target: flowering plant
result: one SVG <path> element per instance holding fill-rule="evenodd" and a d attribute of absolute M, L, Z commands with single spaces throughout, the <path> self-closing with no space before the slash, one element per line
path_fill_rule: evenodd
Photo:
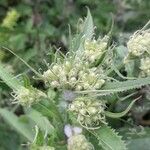
<path fill-rule="evenodd" d="M 12 115 L 11 113 L 4 109 L 0 110 L 1 115 L 9 121 L 9 117 L 14 117 L 14 121 L 13 126 L 29 140 L 29 148 L 32 150 L 52 150 L 56 149 L 81 150 L 91 150 L 95 149 L 114 150 L 126 150 L 126 144 L 114 129 L 111 129 L 111 118 L 120 118 L 127 114 L 135 102 L 140 97 L 132 98 L 134 90 L 150 84 L 150 55 L 149 51 L 150 46 L 149 29 L 145 30 L 144 28 L 135 33 L 130 39 L 127 44 L 127 48 L 128 50 L 121 60 L 116 58 L 120 57 L 116 47 L 111 41 L 111 31 L 102 38 L 100 37 L 96 39 L 94 35 L 94 27 L 92 18 L 89 9 L 88 11 L 87 17 L 82 25 L 80 33 L 76 34 L 73 39 L 70 37 L 70 44 L 68 54 L 63 54 L 59 49 L 53 54 L 53 61 L 43 73 L 39 73 L 23 60 L 20 58 L 36 75 L 38 80 L 42 81 L 46 86 L 42 89 L 38 89 L 32 86 L 27 77 L 17 79 L 9 73 L 1 63 L 0 66 L 0 78 L 9 86 L 13 89 L 13 95 L 15 102 L 24 106 L 24 110 L 26 115 L 26 120 L 28 120 L 28 124 L 19 121 L 17 117 Z M 125 96 L 124 100 L 128 100 L 128 106 L 121 112 L 115 112 L 114 107 L 117 102 L 121 101 L 121 96 L 123 92 Z M 138 61 L 136 65 L 138 69 L 136 75 L 129 76 L 129 63 L 131 60 L 133 64 Z M 127 76 L 123 75 L 120 71 L 122 68 L 126 68 L 127 72 Z M 8 50 L 18 57 L 18 56 L 8 49 Z M 5 116 L 7 112 L 9 116 Z M 35 128 L 35 132 L 31 129 Z"/>

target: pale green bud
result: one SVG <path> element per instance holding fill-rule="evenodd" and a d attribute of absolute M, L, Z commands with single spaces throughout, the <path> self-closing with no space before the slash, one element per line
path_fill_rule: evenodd
<path fill-rule="evenodd" d="M 94 107 L 90 107 L 89 106 L 88 111 L 90 114 L 94 114 L 97 113 L 97 109 Z"/>
<path fill-rule="evenodd" d="M 50 83 L 51 87 L 56 88 L 60 86 L 58 85 L 60 85 L 58 81 L 53 81 Z"/>
<path fill-rule="evenodd" d="M 40 98 L 45 98 L 47 97 L 46 94 L 41 91 L 37 89 L 33 88 L 28 89 L 24 87 L 21 88 L 17 90 L 19 91 L 15 91 L 15 95 L 13 95 L 15 99 L 14 99 L 16 102 L 22 104 L 20 105 L 25 105 L 30 106 L 34 103 L 36 103 L 40 101 L 42 99 Z"/>
<path fill-rule="evenodd" d="M 82 115 L 85 115 L 87 111 L 84 109 L 80 109 L 82 110 L 79 110 Z"/>
<path fill-rule="evenodd" d="M 50 69 L 48 69 L 48 70 L 44 72 L 42 76 L 45 82 L 50 82 L 54 80 L 57 80 L 58 78 L 57 74 L 58 75 L 59 74 Z"/>
<path fill-rule="evenodd" d="M 101 123 L 105 123 L 105 115 L 104 113 L 105 105 L 102 101 L 94 99 L 92 99 L 89 97 L 78 97 L 80 98 L 76 98 L 72 103 L 72 104 L 69 105 L 69 111 L 73 113 L 76 117 L 78 122 L 85 126 L 90 127 L 95 127 L 101 124 Z"/>
<path fill-rule="evenodd" d="M 71 83 L 75 83 L 77 81 L 75 77 L 71 77 L 70 79 Z"/>
<path fill-rule="evenodd" d="M 77 85 L 75 89 L 78 91 L 80 91 L 84 88 L 80 85 Z"/>
<path fill-rule="evenodd" d="M 68 139 L 68 147 L 67 145 L 68 150 L 94 150 L 94 149 L 93 145 L 89 142 L 87 140 L 84 135 L 80 134 L 72 136 Z"/>
<path fill-rule="evenodd" d="M 147 58 L 142 58 L 141 60 L 141 64 L 140 68 L 141 70 L 141 74 L 144 76 L 150 76 L 150 57 L 145 57 Z"/>
<path fill-rule="evenodd" d="M 94 40 L 96 39 L 90 40 L 86 40 L 84 46 L 85 51 L 84 52 L 84 56 L 83 56 L 85 59 L 86 60 L 90 63 L 94 63 L 97 59 L 100 59 L 103 53 L 107 48 L 108 38 L 104 37 L 104 38 L 98 41 Z"/>
<path fill-rule="evenodd" d="M 139 31 L 134 33 L 133 36 L 132 35 L 130 39 L 127 44 L 127 46 L 129 51 L 129 55 L 130 54 L 134 56 L 138 56 L 138 57 L 145 53 L 146 52 L 150 52 L 150 34 L 149 30 L 144 30 L 146 31 Z"/>
<path fill-rule="evenodd" d="M 55 64 L 52 68 L 52 70 L 54 73 L 58 73 L 56 72 L 60 73 L 62 70 L 60 66 L 56 64 L 56 66 Z"/>
<path fill-rule="evenodd" d="M 84 89 L 89 89 L 90 85 L 88 83 L 84 83 L 83 85 Z"/>

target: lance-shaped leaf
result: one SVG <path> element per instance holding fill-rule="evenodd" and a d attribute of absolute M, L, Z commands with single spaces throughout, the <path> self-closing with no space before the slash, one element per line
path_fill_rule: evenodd
<path fill-rule="evenodd" d="M 26 113 L 28 114 L 26 114 L 28 118 L 29 117 L 33 122 L 34 120 L 34 122 L 41 130 L 45 132 L 45 134 L 53 134 L 54 132 L 54 127 L 53 126 L 47 118 L 47 117 L 44 116 L 39 112 L 33 109 L 29 108 L 28 109 Z"/>
<path fill-rule="evenodd" d="M 93 35 L 94 31 L 94 28 L 93 21 L 89 8 L 88 11 L 87 16 L 84 23 L 83 30 L 81 34 L 83 36 L 87 39 L 91 39 Z"/>
<path fill-rule="evenodd" d="M 80 93 L 85 94 L 92 93 L 96 96 L 101 95 L 99 96 L 104 95 L 108 95 L 113 94 L 119 92 L 121 92 L 129 90 L 141 88 L 142 86 L 149 85 L 150 83 L 150 77 L 145 77 L 147 78 L 139 78 L 135 80 L 129 80 L 121 82 L 111 82 L 109 81 L 105 83 L 104 87 L 100 90 L 94 90 L 80 91 L 76 91 L 76 93 Z"/>
<path fill-rule="evenodd" d="M 74 37 L 76 38 L 73 38 L 70 49 L 71 50 L 75 51 L 80 50 L 80 51 L 84 49 L 83 48 L 84 39 L 91 39 L 93 35 L 94 31 L 94 26 L 92 17 L 89 9 L 88 8 L 87 16 L 83 24 L 83 27 L 81 33 L 78 34 Z"/>
<path fill-rule="evenodd" d="M 34 135 L 32 128 L 27 124 L 23 122 L 18 118 L 20 117 L 18 117 L 14 114 L 6 109 L 0 109 L 0 114 L 6 122 L 8 122 L 10 125 L 11 126 L 18 132 L 26 138 L 31 142 L 33 141 Z"/>
<path fill-rule="evenodd" d="M 119 135 L 114 130 L 109 127 L 105 125 L 101 126 L 98 130 L 92 131 L 90 132 L 93 132 L 95 136 L 98 140 L 101 147 L 105 150 L 126 150 L 126 145 Z"/>
<path fill-rule="evenodd" d="M 128 107 L 126 108 L 127 109 L 122 112 L 118 113 L 114 113 L 107 111 L 105 111 L 105 115 L 108 117 L 113 118 L 118 118 L 122 117 L 127 114 L 133 105 L 136 100 L 132 101 Z"/>
<path fill-rule="evenodd" d="M 4 65 L 0 63 L 0 77 L 8 86 L 14 90 L 18 90 L 21 86 L 21 84 L 14 76 L 10 74 L 8 70 L 4 67 Z"/>

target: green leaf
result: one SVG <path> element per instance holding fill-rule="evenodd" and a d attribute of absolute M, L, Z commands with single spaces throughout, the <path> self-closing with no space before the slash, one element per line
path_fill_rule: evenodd
<path fill-rule="evenodd" d="M 47 118 L 47 117 L 44 116 L 39 112 L 33 109 L 29 108 L 27 111 L 26 117 L 27 115 L 31 120 L 35 122 L 35 123 L 41 130 L 45 132 L 45 134 L 52 134 L 54 132 L 54 128 L 52 124 L 51 124 Z"/>
<path fill-rule="evenodd" d="M 112 90 L 112 94 L 114 92 L 120 92 L 129 90 L 134 89 L 141 88 L 142 86 L 150 84 L 150 77 L 146 77 L 148 78 L 139 78 L 135 80 L 131 80 L 120 82 L 107 82 L 103 88 L 104 92 L 106 89 L 106 91 L 110 91 L 111 92 Z"/>
<path fill-rule="evenodd" d="M 21 147 L 22 142 L 20 136 L 14 131 L 8 126 L 10 125 L 5 124 L 7 123 L 1 122 L 0 127 L 0 150 L 21 150 L 22 145 Z"/>
<path fill-rule="evenodd" d="M 14 90 L 18 90 L 21 86 L 20 82 L 16 79 L 15 78 L 15 77 L 8 72 L 7 69 L 5 69 L 3 64 L 1 62 L 0 65 L 0 77 L 8 86 Z"/>
<path fill-rule="evenodd" d="M 80 91 L 76 91 L 76 93 L 83 93 L 81 94 L 85 93 L 85 94 L 89 93 L 93 93 L 94 94 L 95 92 L 95 96 L 104 95 L 108 95 L 113 94 L 119 92 L 121 92 L 129 90 L 141 88 L 142 86 L 149 85 L 150 83 L 150 77 L 145 77 L 147 78 L 139 78 L 135 80 L 129 80 L 121 82 L 111 82 L 109 81 L 105 83 L 104 87 L 100 90 L 94 90 Z"/>
<path fill-rule="evenodd" d="M 83 50 L 83 43 L 85 39 L 91 39 L 93 35 L 94 31 L 94 26 L 92 17 L 89 9 L 88 8 L 87 16 L 83 24 L 83 26 L 82 30 L 80 34 L 75 35 L 75 38 L 73 38 L 70 48 L 70 50 L 72 50 L 74 51 L 81 50 L 79 51 Z"/>
<path fill-rule="evenodd" d="M 150 147 L 150 129 L 145 127 L 146 128 L 142 127 L 138 127 L 140 128 L 121 128 L 123 129 L 119 130 L 120 134 L 121 134 L 125 137 L 124 138 L 127 142 L 128 143 L 127 148 L 130 150 L 148 150 L 148 147 Z"/>
<path fill-rule="evenodd" d="M 83 28 L 83 30 L 81 34 L 83 36 L 87 39 L 91 39 L 93 35 L 94 31 L 94 29 L 93 20 L 89 9 L 88 8 L 87 16 L 84 23 Z"/>
<path fill-rule="evenodd" d="M 12 126 L 17 131 L 31 142 L 33 141 L 34 133 L 32 132 L 32 128 L 28 125 L 22 122 L 19 119 L 16 115 L 6 109 L 0 109 L 0 114 L 4 119 L 4 120 L 10 124 L 10 126 Z"/>
<path fill-rule="evenodd" d="M 118 118 L 122 117 L 127 114 L 135 102 L 137 100 L 133 100 L 135 101 L 132 101 L 128 107 L 126 108 L 127 109 L 122 112 L 118 113 L 114 113 L 107 111 L 105 111 L 105 115 L 108 117 L 113 118 Z"/>
<path fill-rule="evenodd" d="M 91 131 L 92 132 L 93 132 L 95 136 L 98 140 L 101 147 L 105 150 L 126 150 L 126 146 L 124 142 L 125 141 L 122 141 L 121 137 L 117 135 L 119 134 L 117 133 L 109 127 L 105 125 L 104 125 L 100 127 L 100 129 L 93 131 L 95 132 Z"/>

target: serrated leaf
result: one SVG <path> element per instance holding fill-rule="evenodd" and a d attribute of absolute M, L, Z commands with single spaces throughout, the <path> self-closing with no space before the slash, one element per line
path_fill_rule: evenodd
<path fill-rule="evenodd" d="M 149 85 L 150 83 L 150 77 L 146 77 L 148 78 L 139 78 L 135 80 L 130 80 L 119 82 L 106 82 L 104 86 L 101 90 L 94 90 L 80 91 L 76 91 L 76 93 L 83 93 L 81 94 L 86 93 L 84 94 L 91 93 L 96 93 L 94 94 L 98 96 L 99 94 L 100 96 L 103 95 L 108 95 L 113 94 L 119 92 L 121 92 L 134 89 L 141 88 L 142 86 Z"/>
<path fill-rule="evenodd" d="M 94 31 L 94 29 L 93 20 L 89 9 L 88 8 L 87 16 L 85 20 L 82 33 L 81 32 L 82 36 L 83 36 L 87 39 L 91 39 L 93 35 Z"/>
<path fill-rule="evenodd" d="M 89 9 L 88 8 L 87 16 L 83 24 L 83 27 L 81 33 L 76 35 L 75 38 L 73 38 L 70 50 L 76 51 L 78 50 L 82 51 L 80 50 L 84 48 L 81 47 L 83 47 L 83 43 L 85 39 L 91 39 L 93 35 L 94 31 L 94 26 L 92 17 Z"/>
<path fill-rule="evenodd" d="M 130 150 L 139 150 L 137 149 L 141 150 L 139 149 L 144 150 L 148 150 L 148 149 L 150 146 L 150 130 L 147 126 L 147 128 L 141 127 L 139 128 L 141 129 L 133 128 L 133 132 L 132 129 L 127 128 L 123 128 L 119 130 L 122 135 L 123 135 L 125 140 L 126 140 L 128 144 L 127 143 L 127 148 Z"/>
<path fill-rule="evenodd" d="M 28 125 L 22 122 L 19 119 L 16 115 L 6 109 L 0 109 L 0 114 L 6 122 L 8 122 L 10 125 L 11 126 L 17 131 L 31 142 L 32 142 L 34 135 L 33 131 L 32 133 L 32 128 Z"/>
<path fill-rule="evenodd" d="M 99 143 L 104 150 L 126 150 L 126 146 L 124 142 L 124 140 L 123 142 L 120 136 L 118 136 L 118 134 L 116 132 L 109 127 L 105 125 L 104 125 L 100 127 L 100 129 L 94 131 L 94 133 L 96 137 L 99 141 Z M 92 130 L 91 132 L 93 132 Z"/>
<path fill-rule="evenodd" d="M 0 78 L 11 88 L 15 90 L 19 89 L 21 86 L 20 82 L 12 75 L 11 75 L 7 69 L 6 69 L 2 63 L 0 63 Z"/>
<path fill-rule="evenodd" d="M 109 91 L 116 92 L 114 91 L 118 92 L 125 91 L 138 88 L 141 88 L 142 86 L 150 84 L 150 77 L 146 77 L 148 78 L 139 78 L 135 80 L 131 80 L 120 82 L 107 82 L 103 88 L 101 89 L 106 90 L 111 90 Z"/>

